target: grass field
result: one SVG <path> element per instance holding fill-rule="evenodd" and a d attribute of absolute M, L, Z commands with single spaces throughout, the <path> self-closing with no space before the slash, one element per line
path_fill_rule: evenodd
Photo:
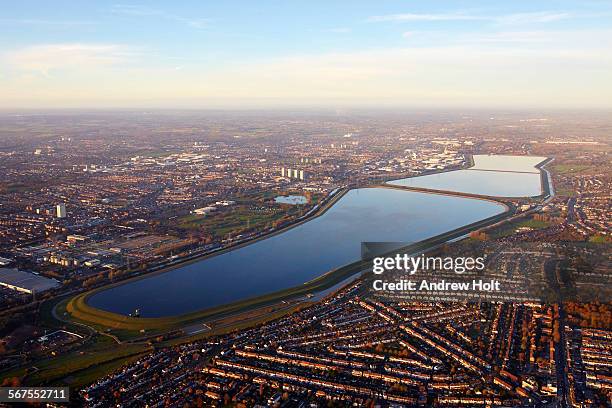
<path fill-rule="evenodd" d="M 499 227 L 489 232 L 490 235 L 496 238 L 499 238 L 511 235 L 515 233 L 516 229 L 524 227 L 535 229 L 539 229 L 546 228 L 552 225 L 551 223 L 544 221 L 535 220 L 530 218 L 531 219 L 525 219 L 508 222 L 503 224 Z"/>
<path fill-rule="evenodd" d="M 128 365 L 134 362 L 146 353 L 140 353 L 125 357 L 120 358 L 106 362 L 97 364 L 74 372 L 63 378 L 61 382 L 75 388 L 80 388 L 90 384 L 110 374 L 123 366 Z"/>
<path fill-rule="evenodd" d="M 74 377 L 78 371 L 97 368 L 102 364 L 107 364 L 111 362 L 123 362 L 127 358 L 133 356 L 138 355 L 150 350 L 150 347 L 145 345 L 123 345 L 119 348 L 115 343 L 107 349 L 103 350 L 98 349 L 84 350 L 63 355 L 59 357 L 40 362 L 36 367 L 39 370 L 29 376 L 28 383 L 33 384 L 53 384 L 61 381 L 68 376 Z"/>
<path fill-rule="evenodd" d="M 571 175 L 576 175 L 584 173 L 588 173 L 592 171 L 596 171 L 596 167 L 592 165 L 586 164 L 556 164 L 558 165 L 551 166 L 551 170 L 555 173 L 568 176 Z"/>
<path fill-rule="evenodd" d="M 292 194 L 288 192 L 279 192 L 271 191 L 248 196 L 235 198 L 236 204 L 226 208 L 220 207 L 217 212 L 205 215 L 189 214 L 181 217 L 176 221 L 179 228 L 187 230 L 202 230 L 216 238 L 225 238 L 231 234 L 236 234 L 252 230 L 263 230 L 271 228 L 281 221 L 287 221 L 302 215 L 309 205 L 282 205 L 269 203 L 276 196 L 282 194 Z M 311 204 L 318 202 L 320 195 L 313 195 Z"/>
<path fill-rule="evenodd" d="M 232 233 L 237 233 L 242 230 L 251 228 L 262 229 L 270 228 L 274 222 L 288 216 L 292 217 L 300 214 L 300 209 L 296 206 L 296 208 L 286 211 L 280 208 L 276 209 L 271 208 L 263 210 L 255 211 L 248 206 L 239 205 L 234 207 L 231 211 L 222 213 L 206 215 L 190 214 L 179 218 L 178 225 L 180 228 L 189 230 L 196 229 L 202 229 L 206 232 L 210 232 L 213 236 L 223 238 Z"/>
<path fill-rule="evenodd" d="M 40 385 L 59 385 L 63 384 L 80 385 L 87 383 L 89 379 L 110 372 L 113 368 L 125 364 L 127 360 L 143 354 L 153 349 L 148 344 L 127 344 L 119 346 L 111 339 L 103 336 L 96 336 L 81 347 L 77 349 L 58 356 L 36 361 L 27 366 L 1 373 L 2 378 L 18 377 L 24 379 L 24 383 L 31 386 Z M 80 376 L 85 374 L 86 378 Z"/>

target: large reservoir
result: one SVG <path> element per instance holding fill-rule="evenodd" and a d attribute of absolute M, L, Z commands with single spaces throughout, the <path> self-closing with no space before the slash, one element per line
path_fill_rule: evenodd
<path fill-rule="evenodd" d="M 88 300 L 88 304 L 97 308 L 126 315 L 139 308 L 143 317 L 173 316 L 221 305 L 300 285 L 338 267 L 360 260 L 361 242 L 413 242 L 420 241 L 504 212 L 504 205 L 490 201 L 385 188 L 364 188 L 351 190 L 322 215 L 283 232 L 224 253 L 154 275 L 109 288 L 94 294 Z"/>
<path fill-rule="evenodd" d="M 480 155 L 474 155 L 474 166 L 468 169 L 439 173 L 390 181 L 388 184 L 397 186 L 421 188 L 498 197 L 530 197 L 542 194 L 542 188 L 540 170 L 534 166 L 545 160 L 545 157 L 529 156 Z"/>

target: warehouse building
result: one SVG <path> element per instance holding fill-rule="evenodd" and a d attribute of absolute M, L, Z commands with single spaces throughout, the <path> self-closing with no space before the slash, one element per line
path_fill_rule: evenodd
<path fill-rule="evenodd" d="M 49 279 L 32 273 L 20 271 L 15 268 L 0 268 L 0 285 L 10 289 L 29 294 L 40 293 L 59 286 L 59 282 L 53 279 Z"/>

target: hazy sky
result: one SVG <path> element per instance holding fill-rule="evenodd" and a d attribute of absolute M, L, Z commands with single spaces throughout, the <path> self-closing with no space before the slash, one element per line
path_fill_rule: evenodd
<path fill-rule="evenodd" d="M 133 2 L 24 0 L 3 3 L 0 13 L 0 108 L 93 107 L 179 107 L 191 108 L 224 107 L 324 106 L 549 107 L 612 108 L 612 1 L 387 1 L 383 0 L 233 1 L 165 1 Z"/>

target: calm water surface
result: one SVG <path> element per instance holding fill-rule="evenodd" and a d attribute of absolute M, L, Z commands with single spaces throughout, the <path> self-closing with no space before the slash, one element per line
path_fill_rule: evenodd
<path fill-rule="evenodd" d="M 478 170 L 516 171 L 517 172 L 528 172 L 539 173 L 539 169 L 535 168 L 535 166 L 545 160 L 547 157 L 533 156 L 523 156 L 501 155 L 473 155 L 474 165 L 471 169 Z"/>
<path fill-rule="evenodd" d="M 546 159 L 545 157 L 527 156 L 479 155 L 473 155 L 475 165 L 468 169 L 427 175 L 389 181 L 388 184 L 409 187 L 425 188 L 498 197 L 526 197 L 537 196 L 542 193 L 540 170 L 534 166 Z"/>
<path fill-rule="evenodd" d="M 350 191 L 322 215 L 287 231 L 234 250 L 175 269 L 108 289 L 93 295 L 88 302 L 91 306 L 122 314 L 129 314 L 139 307 L 143 317 L 158 317 L 182 314 L 276 291 L 302 284 L 336 268 L 358 260 L 362 241 L 405 242 L 419 241 L 503 212 L 505 208 L 501 205 L 487 201 L 381 188 L 367 188 Z"/>
<path fill-rule="evenodd" d="M 536 196 L 541 194 L 541 181 L 539 173 L 522 173 L 476 170 L 458 170 L 449 172 L 434 174 L 390 181 L 388 184 L 400 186 L 424 188 L 476 194 L 499 197 L 519 197 Z"/>

